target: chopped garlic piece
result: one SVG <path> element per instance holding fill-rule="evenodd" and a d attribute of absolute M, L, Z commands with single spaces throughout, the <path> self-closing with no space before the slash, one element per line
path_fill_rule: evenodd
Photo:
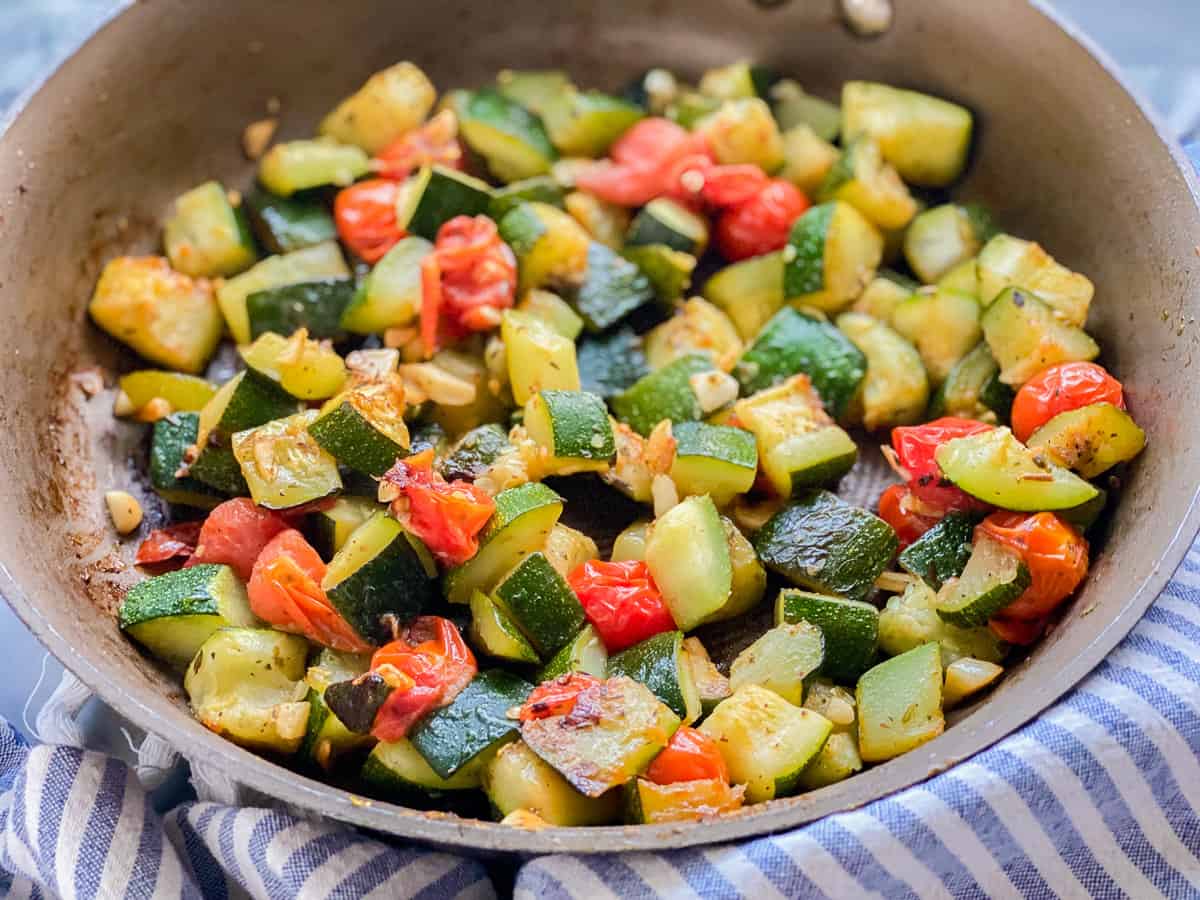
<path fill-rule="evenodd" d="M 717 370 L 692 374 L 688 381 L 704 414 L 708 414 L 732 403 L 737 399 L 739 388 L 738 382 L 730 374 Z"/>
<path fill-rule="evenodd" d="M 143 520 L 143 510 L 137 499 L 127 492 L 118 490 L 105 492 L 105 500 L 111 519 L 118 533 L 123 535 L 128 534 L 136 530 Z"/>

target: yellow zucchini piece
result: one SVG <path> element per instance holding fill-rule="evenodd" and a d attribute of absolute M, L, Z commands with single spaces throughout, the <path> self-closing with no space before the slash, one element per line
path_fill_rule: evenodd
<path fill-rule="evenodd" d="M 371 155 L 378 153 L 398 138 L 420 126 L 434 105 L 437 91 L 424 73 L 412 63 L 405 60 L 373 74 L 359 90 L 344 100 L 321 121 L 320 132 L 344 143 L 355 145 Z"/>

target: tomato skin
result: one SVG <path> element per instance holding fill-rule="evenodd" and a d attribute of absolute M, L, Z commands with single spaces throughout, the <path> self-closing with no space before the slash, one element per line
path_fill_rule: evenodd
<path fill-rule="evenodd" d="M 906 548 L 937 523 L 940 518 L 924 515 L 911 507 L 912 492 L 906 485 L 894 484 L 884 490 L 878 501 L 878 515 L 894 529 L 900 542 L 900 549 Z"/>
<path fill-rule="evenodd" d="M 370 264 L 378 262 L 407 232 L 397 224 L 396 204 L 400 188 L 399 183 L 389 179 L 379 178 L 361 181 L 339 191 L 334 204 L 334 217 L 339 238 L 354 254 Z"/>
<path fill-rule="evenodd" d="M 728 783 L 729 779 L 728 770 L 717 744 L 712 738 L 689 726 L 681 725 L 675 732 L 668 744 L 655 758 L 645 773 L 645 777 L 655 783 L 663 785 L 686 781 L 719 779 Z"/>
<path fill-rule="evenodd" d="M 495 503 L 489 495 L 471 483 L 462 480 L 446 481 L 432 469 L 433 451 L 429 450 L 396 462 L 381 480 L 394 495 L 391 511 L 409 530 L 423 541 L 438 560 L 448 566 L 458 565 L 473 557 L 478 550 L 478 536 L 495 510 Z"/>
<path fill-rule="evenodd" d="M 1092 362 L 1068 362 L 1047 368 L 1025 383 L 1016 394 L 1011 411 L 1011 424 L 1014 435 L 1024 443 L 1041 426 L 1060 413 L 1102 402 L 1108 403 L 1125 410 L 1123 385 L 1102 367 Z"/>
<path fill-rule="evenodd" d="M 196 520 L 174 524 L 165 528 L 153 530 L 139 546 L 135 558 L 135 564 L 142 566 L 161 566 L 167 563 L 181 565 L 194 553 L 198 542 L 203 523 Z"/>
<path fill-rule="evenodd" d="M 318 554 L 296 529 L 286 529 L 275 536 L 263 549 L 254 565 L 247 587 L 251 610 L 257 616 L 278 629 L 302 635 L 317 643 L 342 651 L 363 652 L 371 648 L 333 608 L 320 584 L 327 568 Z"/>
<path fill-rule="evenodd" d="M 258 507 L 250 498 L 239 497 L 221 503 L 210 512 L 200 531 L 195 551 L 188 564 L 207 562 L 229 564 L 242 581 L 248 580 L 258 557 L 271 540 L 289 527 L 287 519 L 277 512 Z"/>
<path fill-rule="evenodd" d="M 393 690 L 376 714 L 371 733 L 382 741 L 395 741 L 403 738 L 414 723 L 433 709 L 449 704 L 473 678 L 478 670 L 475 658 L 463 640 L 458 628 L 447 619 L 435 616 L 422 616 L 413 621 L 402 636 L 378 649 L 372 656 L 370 669 L 375 672 L 387 666 L 403 676 L 406 687 Z"/>
<path fill-rule="evenodd" d="M 524 722 L 559 715 L 566 715 L 572 711 L 581 692 L 603 685 L 603 681 L 587 673 L 581 672 L 569 672 L 540 684 L 530 693 L 519 712 L 519 721 Z"/>
<path fill-rule="evenodd" d="M 715 244 L 719 252 L 729 261 L 737 261 L 779 250 L 787 245 L 793 223 L 810 206 L 807 198 L 792 184 L 779 178 L 770 181 L 757 193 L 722 213 L 716 223 Z"/>
<path fill-rule="evenodd" d="M 372 161 L 372 170 L 382 178 L 402 180 L 421 167 L 434 164 L 461 170 L 463 153 L 457 138 L 457 118 L 451 110 L 443 110 L 418 128 L 405 134 L 381 151 Z"/>
<path fill-rule="evenodd" d="M 936 449 L 942 444 L 955 439 L 991 430 L 994 426 L 973 420 L 953 417 L 943 417 L 922 425 L 897 427 L 892 430 L 892 446 L 900 464 L 908 474 L 908 485 L 914 496 L 923 502 L 944 512 L 986 509 L 986 505 L 968 495 L 959 488 L 943 482 L 943 475 L 935 460 Z"/>
<path fill-rule="evenodd" d="M 978 525 L 976 530 L 1006 545 L 1019 554 L 1030 571 L 1031 583 L 1024 593 L 992 621 L 1002 623 L 997 631 L 1024 638 L 1015 643 L 1030 643 L 1039 636 L 1047 619 L 1056 607 L 1075 591 L 1086 575 L 1089 564 L 1089 547 L 1085 538 L 1074 528 L 1049 511 L 1031 514 L 999 511 L 991 514 Z M 1016 623 L 1025 623 L 1022 630 Z"/>
<path fill-rule="evenodd" d="M 641 206 L 658 197 L 667 194 L 688 202 L 690 192 L 680 184 L 681 175 L 690 169 L 712 164 L 712 157 L 702 136 L 693 134 L 670 120 L 658 117 L 650 117 L 640 121 L 627 130 L 610 148 L 610 159 L 598 161 L 580 171 L 576 177 L 576 185 L 604 200 L 622 206 Z"/>
<path fill-rule="evenodd" d="M 568 582 L 582 604 L 586 616 L 598 633 L 609 652 L 616 652 L 662 632 L 674 630 L 676 625 L 645 563 L 641 561 L 607 562 L 600 560 L 590 560 L 577 567 L 568 577 Z"/>
<path fill-rule="evenodd" d="M 736 207 L 754 198 L 771 182 L 761 167 L 749 164 L 717 165 L 713 164 L 703 171 L 704 180 L 698 194 L 706 205 L 712 208 L 721 209 Z"/>

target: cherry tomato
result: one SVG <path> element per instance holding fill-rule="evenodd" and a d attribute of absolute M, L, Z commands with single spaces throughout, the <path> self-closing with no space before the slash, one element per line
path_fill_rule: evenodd
<path fill-rule="evenodd" d="M 1005 618 L 1002 614 L 989 620 L 989 628 L 998 638 L 1011 644 L 1024 645 L 1032 644 L 1040 638 L 1043 633 L 1048 622 L 1048 617 L 1030 620 Z"/>
<path fill-rule="evenodd" d="M 717 165 L 713 164 L 703 170 L 703 183 L 699 190 L 700 198 L 710 207 L 721 209 L 735 207 L 753 198 L 767 186 L 770 180 L 760 167 L 750 164 L 728 165 Z"/>
<path fill-rule="evenodd" d="M 779 178 L 767 183 L 760 191 L 721 214 L 716 223 L 715 244 L 719 252 L 728 260 L 735 261 L 772 252 L 786 246 L 793 223 L 809 206 L 807 198 L 792 184 Z"/>
<path fill-rule="evenodd" d="M 137 565 L 159 565 L 170 562 L 181 563 L 187 560 L 195 551 L 202 525 L 198 520 L 176 524 L 152 531 L 139 546 L 134 560 Z"/>
<path fill-rule="evenodd" d="M 893 527 L 899 539 L 901 549 L 906 548 L 939 521 L 939 517 L 926 516 L 914 508 L 911 490 L 906 485 L 894 484 L 884 490 L 878 501 L 878 516 Z"/>
<path fill-rule="evenodd" d="M 211 511 L 200 530 L 196 547 L 188 563 L 222 563 L 230 565 L 241 580 L 249 580 L 256 561 L 263 550 L 272 539 L 289 527 L 289 523 L 280 513 L 259 507 L 249 498 L 240 497 L 223 502 Z"/>
<path fill-rule="evenodd" d="M 400 183 L 387 179 L 369 179 L 357 183 L 341 190 L 335 199 L 334 210 L 337 232 L 343 243 L 355 254 L 368 263 L 376 264 L 405 234 L 405 230 L 398 225 L 396 214 L 396 204 L 400 189 Z"/>
<path fill-rule="evenodd" d="M 935 460 L 936 449 L 947 441 L 990 430 L 993 426 L 973 420 L 951 417 L 944 417 L 922 425 L 895 427 L 892 432 L 892 446 L 898 458 L 899 463 L 908 474 L 908 485 L 915 497 L 928 507 L 943 512 L 987 508 L 956 487 L 944 482 L 942 473 Z"/>
<path fill-rule="evenodd" d="M 607 562 L 592 560 L 582 564 L 569 574 L 568 581 L 583 607 L 586 616 L 595 628 L 609 652 L 616 652 L 662 632 L 675 629 L 676 625 L 645 563 L 640 561 Z"/>
<path fill-rule="evenodd" d="M 519 711 L 519 720 L 523 722 L 555 716 L 569 714 L 573 709 L 581 693 L 602 685 L 603 681 L 587 673 L 581 672 L 569 672 L 538 685 L 529 695 Z"/>
<path fill-rule="evenodd" d="M 447 705 L 470 683 L 477 671 L 476 659 L 463 640 L 458 628 L 447 619 L 435 616 L 423 616 L 414 620 L 400 637 L 378 649 L 372 657 L 370 668 L 374 672 L 387 666 L 404 677 L 390 680 L 403 682 L 404 686 L 394 689 L 376 714 L 371 733 L 382 741 L 395 741 L 404 738 L 412 724 L 432 709 Z"/>
<path fill-rule="evenodd" d="M 439 335 L 444 332 L 453 338 L 459 338 L 470 332 L 491 330 L 499 325 L 501 310 L 513 306 L 517 281 L 517 265 L 513 252 L 500 238 L 494 221 L 485 216 L 458 216 L 443 224 L 438 232 L 434 253 L 423 259 L 421 269 L 422 288 L 421 333 L 427 356 L 437 350 Z"/>
<path fill-rule="evenodd" d="M 668 744 L 655 758 L 645 773 L 645 777 L 651 781 L 663 785 L 687 781 L 718 779 L 728 782 L 729 778 L 726 764 L 715 741 L 696 729 L 683 725 L 677 729 Z"/>
<path fill-rule="evenodd" d="M 1011 411 L 1011 422 L 1014 435 L 1023 443 L 1041 426 L 1060 413 L 1097 403 L 1106 402 L 1124 410 L 1125 404 L 1122 384 L 1099 365 L 1089 362 L 1067 362 L 1045 369 L 1024 384 L 1016 394 Z"/>
<path fill-rule="evenodd" d="M 622 206 L 642 206 L 657 197 L 669 193 L 686 198 L 690 192 L 680 185 L 680 178 L 684 172 L 699 165 L 711 164 L 712 159 L 703 136 L 693 134 L 670 120 L 653 117 L 641 120 L 625 132 L 614 144 L 610 151 L 610 159 L 598 161 L 580 171 L 575 178 L 578 187 L 591 193 L 603 200 Z"/>
<path fill-rule="evenodd" d="M 362 639 L 334 609 L 321 586 L 327 567 L 318 554 L 296 529 L 286 529 L 275 536 L 263 549 L 254 565 L 247 587 L 251 610 L 257 616 L 278 629 L 302 635 L 317 643 L 342 651 L 363 652 L 372 646 Z"/>
<path fill-rule="evenodd" d="M 1030 571 L 1031 584 L 1013 604 L 1006 606 L 998 618 L 1009 622 L 1044 623 L 1049 614 L 1078 587 L 1087 573 L 1089 562 L 1089 549 L 1087 541 L 1078 531 L 1051 512 L 1025 513 L 998 511 L 988 516 L 977 526 L 977 530 L 1006 545 L 1019 554 Z M 1034 637 L 1041 633 L 1040 624 Z"/>
<path fill-rule="evenodd" d="M 451 110 L 443 110 L 420 127 L 402 136 L 379 153 L 372 161 L 372 169 L 383 178 L 402 180 L 422 166 L 435 164 L 451 168 L 461 168 L 463 152 L 457 140 L 457 118 Z"/>
<path fill-rule="evenodd" d="M 495 509 L 494 501 L 487 493 L 469 482 L 461 480 L 448 482 L 432 470 L 433 450 L 428 450 L 398 461 L 381 479 L 393 493 L 392 512 L 407 529 L 421 539 L 438 560 L 448 566 L 458 565 L 473 557 L 478 549 L 478 534 L 487 523 Z"/>

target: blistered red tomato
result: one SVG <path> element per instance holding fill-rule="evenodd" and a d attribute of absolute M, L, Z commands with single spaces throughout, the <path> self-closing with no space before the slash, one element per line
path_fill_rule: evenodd
<path fill-rule="evenodd" d="M 290 526 L 288 520 L 280 513 L 260 507 L 248 498 L 240 497 L 223 502 L 211 511 L 200 530 L 195 550 L 189 563 L 222 563 L 230 565 L 241 580 L 249 579 L 256 560 L 270 541 Z"/>
<path fill-rule="evenodd" d="M 907 547 L 937 523 L 940 517 L 926 515 L 916 510 L 911 491 L 906 485 L 894 484 L 884 490 L 878 501 L 878 515 L 893 528 L 899 540 L 901 549 Z"/>
<path fill-rule="evenodd" d="M 425 165 L 439 165 L 451 168 L 461 168 L 463 154 L 457 138 L 457 118 L 451 110 L 443 110 L 420 127 L 402 136 L 379 153 L 372 161 L 372 168 L 380 177 L 401 180 Z"/>
<path fill-rule="evenodd" d="M 518 717 L 522 722 L 568 714 L 573 710 L 580 695 L 584 691 L 603 685 L 602 680 L 583 672 L 569 672 L 538 685 L 529 695 L 519 711 Z"/>
<path fill-rule="evenodd" d="M 685 172 L 712 162 L 705 140 L 665 118 L 650 117 L 640 121 L 627 130 L 612 146 L 609 159 L 597 161 L 581 169 L 575 177 L 576 186 L 604 200 L 622 206 L 642 206 L 657 197 L 670 194 L 685 200 L 690 192 L 681 186 L 680 181 Z"/>
<path fill-rule="evenodd" d="M 712 738 L 696 729 L 684 725 L 677 729 L 666 747 L 655 758 L 645 773 L 646 779 L 662 785 L 688 781 L 717 779 L 728 782 L 728 769 L 717 744 Z"/>
<path fill-rule="evenodd" d="M 727 260 L 736 261 L 772 252 L 786 246 L 792 226 L 809 205 L 807 198 L 792 183 L 774 178 L 749 198 L 721 213 L 717 220 L 715 232 L 715 246 Z"/>
<path fill-rule="evenodd" d="M 287 529 L 274 537 L 263 549 L 253 567 L 247 587 L 247 591 L 251 609 L 254 614 L 279 630 L 300 634 L 317 643 L 334 649 L 352 652 L 363 652 L 371 648 L 334 609 L 320 584 L 326 573 L 326 566 L 317 553 L 296 529 Z"/>
<path fill-rule="evenodd" d="M 339 238 L 356 255 L 368 263 L 376 264 L 405 234 L 405 230 L 397 223 L 396 206 L 401 184 L 393 180 L 380 178 L 364 180 L 341 190 L 336 197 L 334 205 L 334 217 Z"/>
<path fill-rule="evenodd" d="M 945 480 L 934 458 L 937 448 L 948 441 L 990 430 L 993 426 L 973 420 L 951 417 L 944 417 L 922 425 L 897 427 L 892 430 L 892 445 L 899 463 L 907 474 L 907 483 L 913 494 L 925 507 L 922 511 L 927 513 L 986 508 L 985 506 Z"/>
<path fill-rule="evenodd" d="M 185 561 L 194 553 L 203 524 L 197 520 L 175 524 L 161 529 L 153 530 L 139 546 L 134 560 L 137 565 L 152 566 L 173 562 L 177 565 Z"/>
<path fill-rule="evenodd" d="M 1123 386 L 1102 367 L 1092 362 L 1068 362 L 1045 369 L 1023 385 L 1016 394 L 1011 411 L 1011 424 L 1014 435 L 1024 442 L 1041 426 L 1060 413 L 1103 402 L 1125 409 Z"/>
<path fill-rule="evenodd" d="M 596 630 L 609 652 L 616 652 L 662 632 L 675 629 L 674 620 L 645 563 L 641 561 L 610 562 L 592 560 L 582 564 L 569 574 L 568 581 L 583 607 L 585 615 Z"/>

